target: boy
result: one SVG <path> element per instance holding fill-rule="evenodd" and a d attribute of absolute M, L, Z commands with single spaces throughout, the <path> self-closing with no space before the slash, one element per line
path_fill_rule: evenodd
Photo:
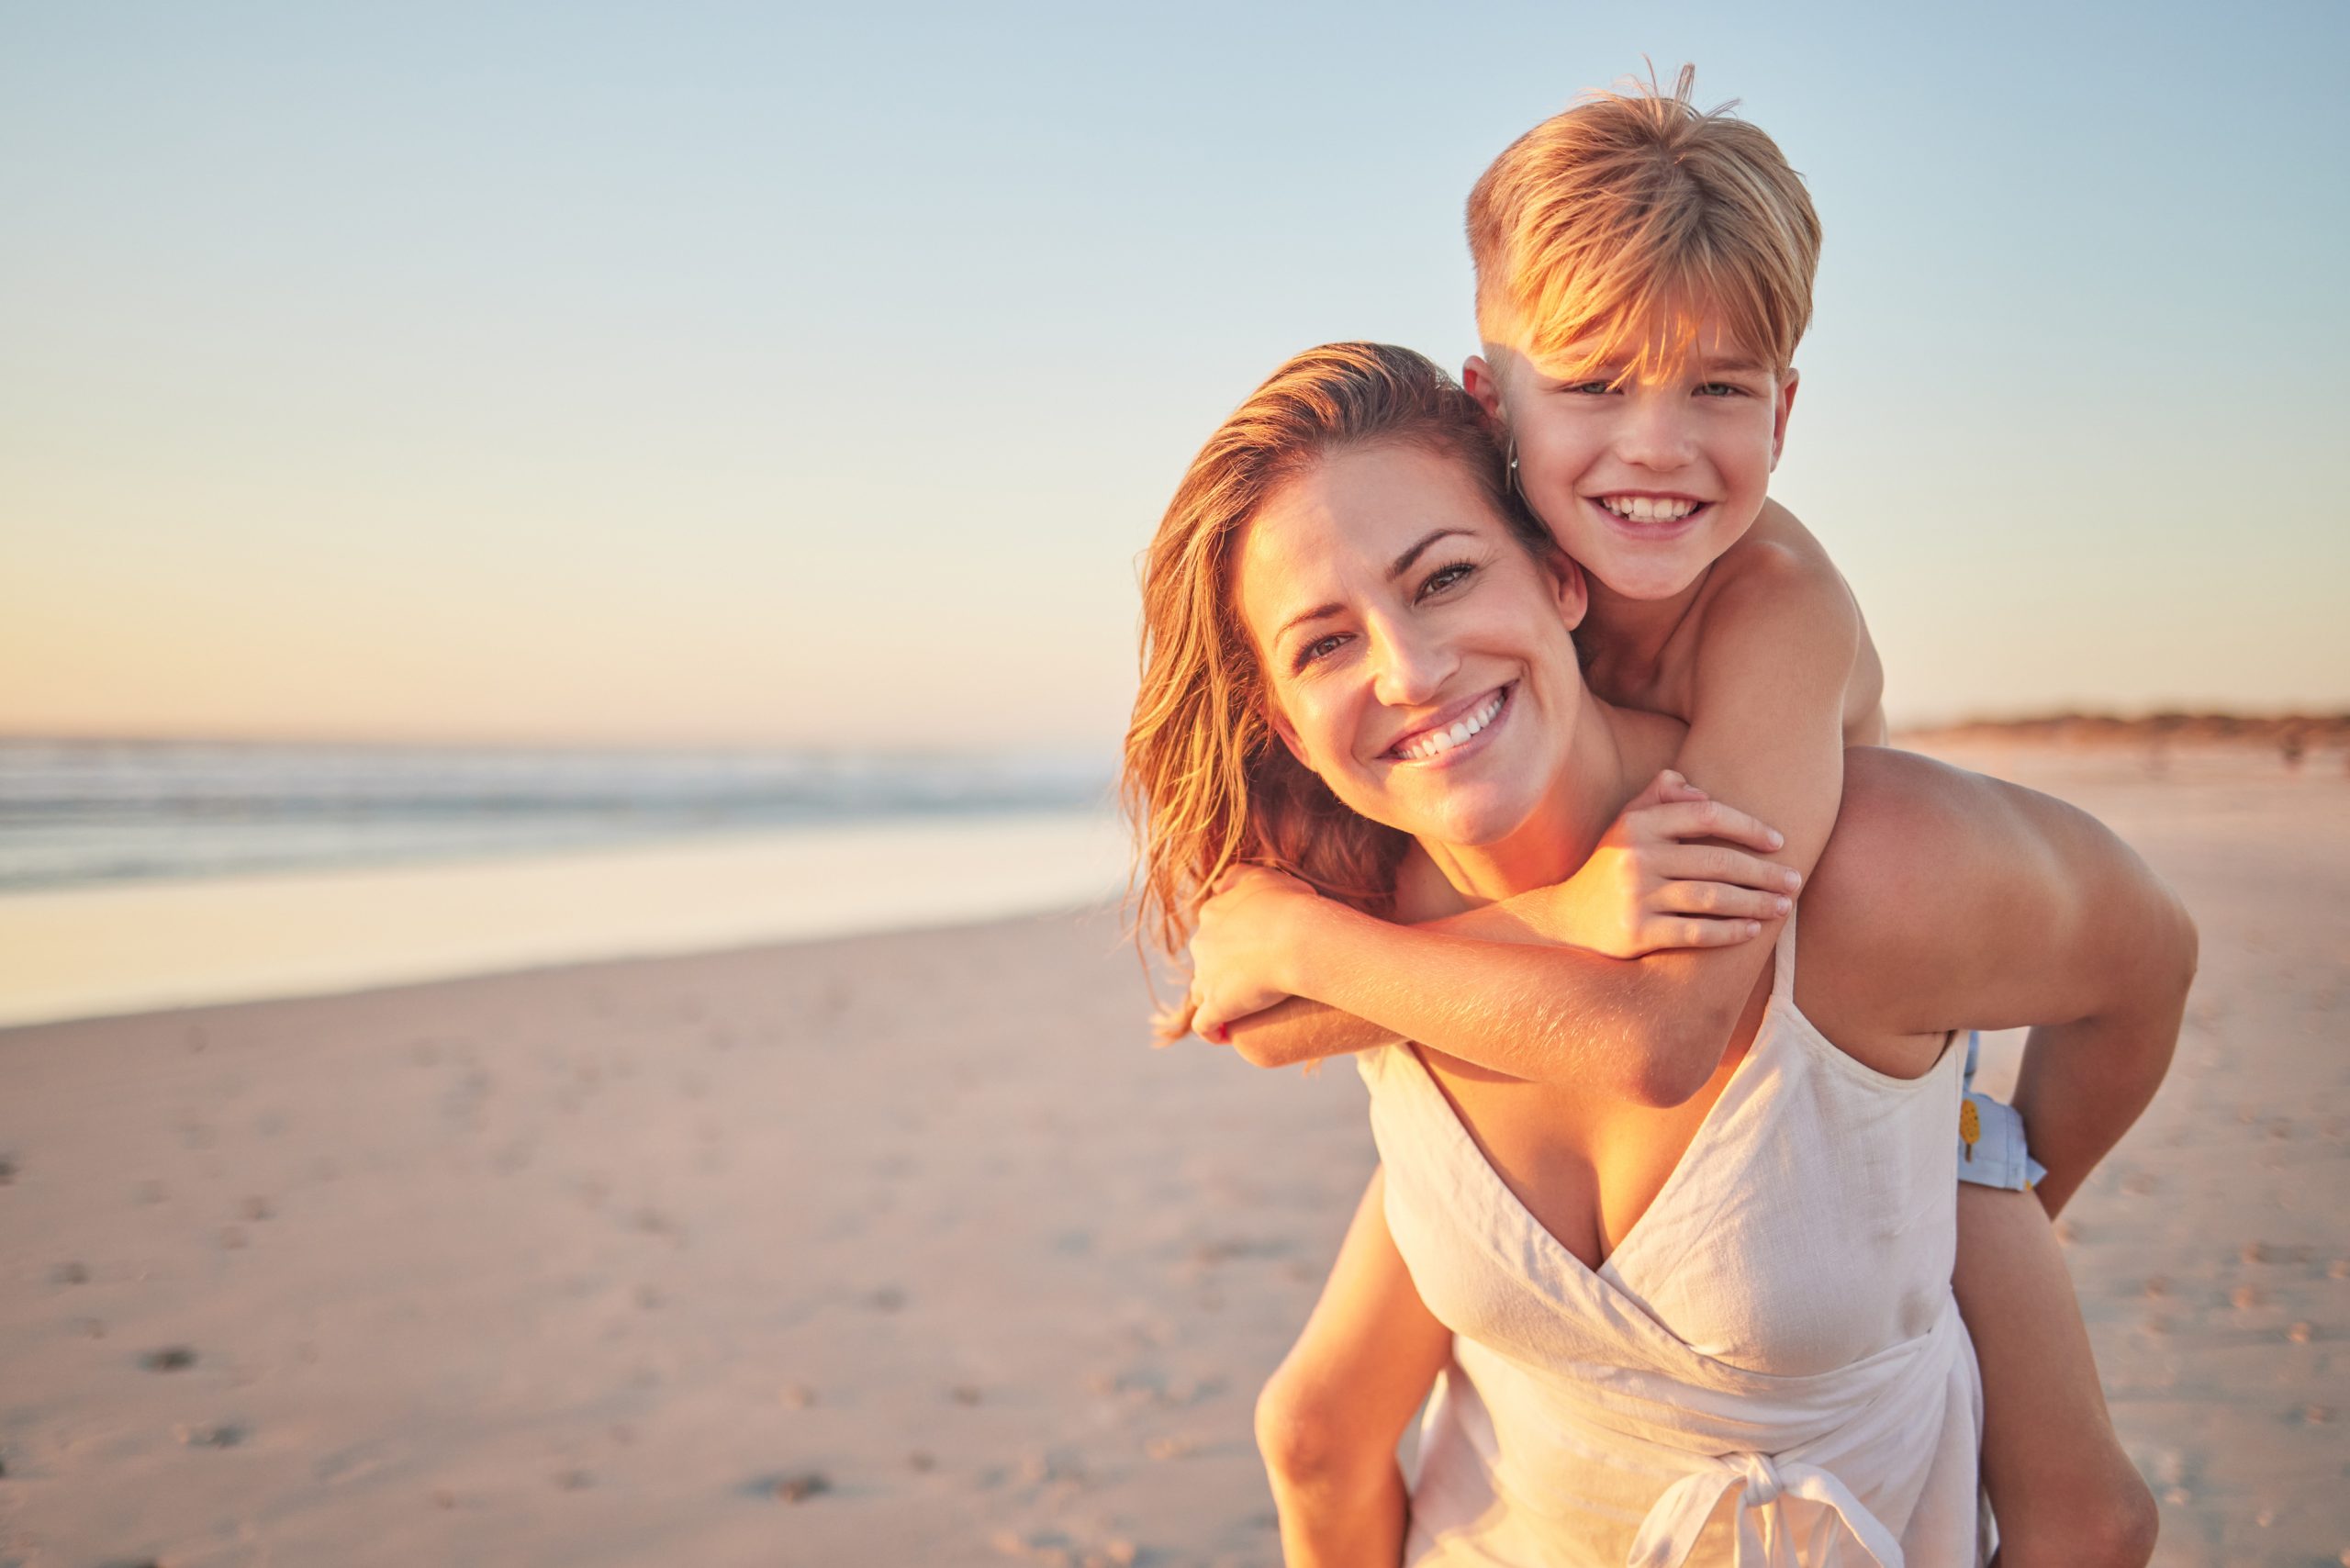
<path fill-rule="evenodd" d="M 1204 906 L 1193 943 L 1195 1027 L 1268 1066 L 1404 1036 L 1516 1077 L 1545 1077 L 1560 1031 L 1619 1030 L 1629 1092 L 1656 1104 L 1679 1103 L 1714 1071 L 1739 1011 L 1770 960 L 1786 900 L 1818 859 L 1836 820 L 1845 745 L 1883 743 L 1882 672 L 1855 603 L 1819 544 L 1765 493 L 1796 396 L 1792 356 L 1808 319 L 1820 229 L 1799 179 L 1759 129 L 1691 106 L 1686 68 L 1674 91 L 1595 95 L 1527 134 L 1488 169 L 1468 203 L 1483 353 L 1467 364 L 1465 386 L 1509 431 L 1519 492 L 1590 579 L 1590 610 L 1577 637 L 1595 692 L 1690 724 L 1676 767 L 1620 821 L 1612 846 L 1568 884 L 1438 924 L 1454 935 L 1561 944 L 1545 994 L 1512 983 L 1438 998 L 1348 956 L 1324 922 L 1310 954 L 1290 938 L 1310 890 L 1265 871 L 1243 872 Z M 2035 1190 L 2014 1111 L 1970 1094 L 1963 1121 L 1957 1297 L 1976 1345 L 1985 1391 L 1984 1475 L 2008 1563 L 2143 1563 L 2152 1553 L 2153 1500 L 2114 1438 L 2049 1220 L 2153 1095 L 2172 1042 L 2149 1040 L 2123 1072 L 2071 1059 L 2054 1031 L 2036 1032 L 2016 1097 L 2048 1170 Z M 1395 1562 L 1400 1550 L 1395 1440 L 1449 1350 L 1449 1338 L 1420 1305 L 1383 1226 L 1375 1176 L 1312 1321 L 1259 1402 L 1259 1425 L 1292 1563 Z M 1656 870 L 1693 829 L 1656 808 L 1710 799 L 1733 801 L 1782 832 L 1779 886 L 1743 890 Z"/>

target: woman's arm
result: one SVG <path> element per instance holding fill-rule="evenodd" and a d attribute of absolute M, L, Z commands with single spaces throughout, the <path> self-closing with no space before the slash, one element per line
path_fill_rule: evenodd
<path fill-rule="evenodd" d="M 1841 1046 L 1864 1050 L 1874 1041 L 1966 1028 L 2031 1027 L 2016 1095 L 2034 1153 L 2049 1172 L 2036 1189 L 2048 1212 L 2057 1212 L 2149 1103 L 2170 1062 L 2198 954 L 2195 926 L 2172 892 L 2121 840 L 2087 813 L 2045 795 L 1898 752 L 1857 747 L 1848 756 L 1845 810 L 1805 900 L 1797 995 L 1807 1015 Z"/>

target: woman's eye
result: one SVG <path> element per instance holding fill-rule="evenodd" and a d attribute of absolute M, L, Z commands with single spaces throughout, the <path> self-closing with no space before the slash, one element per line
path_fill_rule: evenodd
<path fill-rule="evenodd" d="M 1298 649 L 1293 665 L 1293 670 L 1300 670 L 1333 651 L 1344 642 L 1343 635 L 1335 633 L 1305 644 Z"/>
<path fill-rule="evenodd" d="M 1472 564 L 1462 562 L 1445 566 L 1435 573 L 1422 585 L 1420 597 L 1424 599 L 1447 590 L 1470 576 L 1474 569 Z"/>

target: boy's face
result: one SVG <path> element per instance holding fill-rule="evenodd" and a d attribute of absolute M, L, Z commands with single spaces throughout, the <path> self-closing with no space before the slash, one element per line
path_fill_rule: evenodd
<path fill-rule="evenodd" d="M 1782 445 L 1796 388 L 1795 372 L 1775 373 L 1761 357 L 1738 348 L 1715 317 L 1703 318 L 1681 365 L 1629 372 L 1630 351 L 1614 363 L 1574 351 L 1543 361 L 1510 346 L 1487 344 L 1488 356 L 1469 361 L 1463 381 L 1488 410 L 1505 421 L 1515 443 L 1520 492 L 1568 554 L 1607 588 L 1631 600 L 1668 599 L 1687 588 L 1747 531 L 1758 515 Z"/>

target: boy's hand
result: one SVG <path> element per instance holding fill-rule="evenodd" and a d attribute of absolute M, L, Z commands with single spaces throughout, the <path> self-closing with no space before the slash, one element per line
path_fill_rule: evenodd
<path fill-rule="evenodd" d="M 1782 835 L 1749 815 L 1712 800 L 1673 770 L 1665 770 L 1627 805 L 1583 867 L 1556 893 L 1567 939 L 1589 951 L 1627 960 L 1662 949 L 1723 946 L 1747 941 L 1760 933 L 1761 923 L 1788 914 L 1801 879 L 1793 870 L 1709 839 L 1770 852 L 1781 847 Z"/>
<path fill-rule="evenodd" d="M 1226 1027 L 1231 1022 L 1276 1005 L 1292 994 L 1278 969 L 1282 944 L 1321 900 L 1310 886 L 1296 878 L 1261 867 L 1243 866 L 1227 872 L 1200 909 L 1189 949 L 1192 976 L 1182 1025 L 1209 1043 L 1229 1044 Z"/>

